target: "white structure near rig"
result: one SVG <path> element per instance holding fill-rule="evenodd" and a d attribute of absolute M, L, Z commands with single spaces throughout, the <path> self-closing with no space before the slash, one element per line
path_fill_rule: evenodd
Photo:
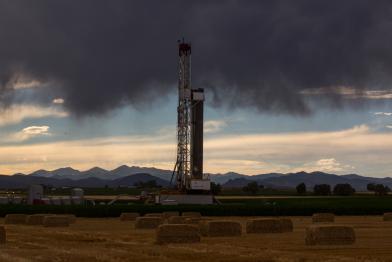
<path fill-rule="evenodd" d="M 75 188 L 71 189 L 71 195 L 67 196 L 45 196 L 43 186 L 36 184 L 31 184 L 28 188 L 26 197 L 21 196 L 13 194 L 13 193 L 6 196 L 0 196 L 0 204 L 18 204 L 41 205 L 80 205 L 85 203 L 84 195 L 84 190 L 80 188 Z"/>
<path fill-rule="evenodd" d="M 175 177 L 176 187 L 177 191 L 176 194 L 162 194 L 158 196 L 157 202 L 164 204 L 165 203 L 175 202 L 181 204 L 213 204 L 213 198 L 210 191 L 211 184 L 210 179 L 203 174 L 203 131 L 204 91 L 202 88 L 194 89 L 191 86 L 191 45 L 183 40 L 178 42 L 179 59 L 178 90 L 178 99 L 177 136 L 177 157 L 172 179 Z"/>

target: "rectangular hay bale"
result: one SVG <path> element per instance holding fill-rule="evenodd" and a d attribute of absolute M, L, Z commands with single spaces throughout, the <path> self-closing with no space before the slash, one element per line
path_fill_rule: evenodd
<path fill-rule="evenodd" d="M 242 227 L 240 223 L 236 221 L 220 220 L 216 220 L 214 221 L 203 221 L 199 223 L 200 232 L 203 236 L 214 237 L 223 237 L 240 236 L 242 233 Z"/>
<path fill-rule="evenodd" d="M 187 217 L 201 217 L 201 213 L 199 212 L 182 212 L 182 216 Z"/>
<path fill-rule="evenodd" d="M 315 223 L 333 223 L 335 220 L 335 215 L 332 213 L 316 213 L 312 215 L 312 222 Z"/>
<path fill-rule="evenodd" d="M 69 223 L 72 224 L 76 223 L 77 217 L 73 214 L 64 214 L 64 216 L 67 216 L 69 220 Z"/>
<path fill-rule="evenodd" d="M 386 212 L 388 213 L 384 213 L 383 216 L 383 221 L 392 221 L 392 212 Z"/>
<path fill-rule="evenodd" d="M 180 216 L 180 213 L 177 211 L 165 211 L 167 212 L 163 212 L 162 215 L 165 219 L 167 219 L 174 216 Z"/>
<path fill-rule="evenodd" d="M 0 244 L 5 244 L 6 242 L 6 231 L 4 226 L 0 226 Z"/>
<path fill-rule="evenodd" d="M 121 212 L 120 219 L 122 221 L 135 221 L 137 217 L 141 216 L 140 215 L 139 213 L 133 212 L 123 212 L 122 214 Z"/>
<path fill-rule="evenodd" d="M 29 225 L 43 225 L 44 220 L 45 216 L 48 216 L 48 214 L 34 214 L 32 215 L 28 215 L 26 218 L 26 224 Z"/>
<path fill-rule="evenodd" d="M 136 217 L 135 228 L 138 229 L 154 229 L 158 227 L 159 225 L 163 224 L 163 219 L 160 217 L 138 217 L 137 219 Z"/>
<path fill-rule="evenodd" d="M 163 217 L 162 213 L 146 213 L 145 215 L 144 213 L 144 217 Z"/>
<path fill-rule="evenodd" d="M 186 217 L 178 216 L 173 216 L 168 218 L 168 223 L 171 224 L 186 224 L 186 219 L 187 219 Z"/>
<path fill-rule="evenodd" d="M 192 225 L 170 224 L 164 224 L 166 225 L 161 225 L 157 228 L 156 235 L 156 244 L 181 243 L 195 243 L 200 242 L 200 236 L 199 231 L 197 226 Z"/>
<path fill-rule="evenodd" d="M 194 217 L 184 217 L 185 219 L 185 223 L 188 224 L 192 224 L 199 225 L 200 221 L 203 221 L 202 218 Z"/>
<path fill-rule="evenodd" d="M 287 218 L 282 218 L 280 219 L 281 231 L 284 232 L 293 232 L 293 228 L 294 229 L 292 220 Z"/>
<path fill-rule="evenodd" d="M 354 230 L 352 227 L 339 225 L 311 225 L 306 230 L 306 236 L 305 241 L 306 245 L 347 245 L 354 244 L 356 239 Z"/>
<path fill-rule="evenodd" d="M 246 226 L 246 232 L 249 233 L 282 233 L 287 232 L 284 228 L 288 226 L 284 224 L 288 222 L 282 222 L 282 219 L 270 218 L 262 218 L 260 219 L 252 219 L 247 221 Z"/>
<path fill-rule="evenodd" d="M 26 219 L 27 215 L 25 214 L 8 214 L 5 216 L 5 220 L 4 223 L 7 224 L 25 224 Z"/>
<path fill-rule="evenodd" d="M 70 221 L 69 216 L 59 215 L 55 215 L 57 216 L 45 216 L 43 223 L 44 227 L 67 227 L 70 225 Z"/>

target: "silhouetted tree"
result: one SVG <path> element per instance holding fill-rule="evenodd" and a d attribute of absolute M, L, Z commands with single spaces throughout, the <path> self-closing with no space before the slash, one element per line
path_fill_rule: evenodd
<path fill-rule="evenodd" d="M 213 195 L 219 195 L 221 193 L 222 189 L 221 185 L 218 182 L 218 184 L 214 182 L 211 182 L 211 191 Z"/>
<path fill-rule="evenodd" d="M 320 185 L 315 185 L 313 191 L 315 195 L 331 195 L 331 189 L 330 185 L 326 184 L 318 184 Z"/>
<path fill-rule="evenodd" d="M 335 185 L 334 189 L 333 190 L 333 194 L 336 195 L 348 196 L 353 194 L 355 193 L 355 189 L 349 184 L 348 183 L 344 184 L 339 184 Z"/>
<path fill-rule="evenodd" d="M 297 194 L 301 195 L 305 195 L 307 191 L 307 189 L 305 183 L 301 183 L 299 184 L 298 184 L 296 188 Z"/>
<path fill-rule="evenodd" d="M 374 183 L 370 183 L 368 184 L 367 185 L 367 190 L 369 191 L 373 191 L 374 193 L 375 189 L 375 184 Z"/>
<path fill-rule="evenodd" d="M 243 191 L 248 193 L 255 194 L 259 191 L 259 186 L 257 182 L 255 181 L 248 183 L 248 185 L 244 187 L 243 186 Z"/>
<path fill-rule="evenodd" d="M 386 195 L 391 191 L 389 187 L 382 184 L 377 184 L 371 183 L 367 185 L 367 190 L 370 191 L 375 192 L 375 195 Z"/>
<path fill-rule="evenodd" d="M 386 195 L 391 191 L 389 187 L 387 186 L 382 185 L 384 184 L 378 184 L 376 185 L 375 186 L 375 190 L 374 190 L 376 195 L 383 196 L 381 195 Z"/>
<path fill-rule="evenodd" d="M 150 181 L 144 182 L 141 181 L 134 183 L 134 187 L 135 186 L 139 188 L 157 188 L 159 187 L 156 182 L 155 180 L 148 180 Z"/>

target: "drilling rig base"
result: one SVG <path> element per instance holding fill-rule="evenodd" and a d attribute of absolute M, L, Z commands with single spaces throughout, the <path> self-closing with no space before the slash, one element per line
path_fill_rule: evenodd
<path fill-rule="evenodd" d="M 158 204 L 166 205 L 187 204 L 195 204 L 206 205 L 213 204 L 214 200 L 213 195 L 206 195 L 200 194 L 196 195 L 188 194 L 159 194 L 161 195 L 156 195 L 155 203 Z"/>

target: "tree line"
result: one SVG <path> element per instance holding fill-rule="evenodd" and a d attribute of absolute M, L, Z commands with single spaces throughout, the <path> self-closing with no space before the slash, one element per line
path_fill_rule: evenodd
<path fill-rule="evenodd" d="M 333 188 L 328 184 L 317 184 L 313 186 L 312 191 L 308 191 L 308 189 L 305 183 L 301 183 L 296 186 L 296 191 L 298 195 L 305 195 L 311 192 L 315 195 L 326 196 L 330 195 L 349 196 L 355 194 L 356 191 L 354 187 L 347 183 L 343 184 L 336 184 Z M 387 195 L 391 190 L 389 187 L 382 184 L 377 184 L 371 183 L 367 185 L 367 190 L 375 194 L 380 196 Z M 241 189 L 243 192 L 249 194 L 254 195 L 258 193 L 264 189 L 263 185 L 259 184 L 255 181 L 249 183 Z M 213 194 L 217 195 L 221 193 L 222 189 L 221 185 L 213 182 L 211 184 L 211 189 Z"/>
<path fill-rule="evenodd" d="M 327 184 L 320 184 L 314 185 L 313 190 L 313 194 L 316 195 L 336 195 L 347 196 L 352 195 L 356 192 L 355 190 L 350 184 L 346 183 L 347 184 L 336 184 L 331 190 L 331 186 Z M 380 195 L 378 196 L 386 195 L 391 191 L 389 187 L 382 184 L 377 184 L 371 183 L 367 185 L 367 190 L 371 192 L 374 192 L 375 195 Z M 307 188 L 305 183 L 299 183 L 296 188 L 297 194 L 301 195 L 305 195 L 307 192 Z"/>

